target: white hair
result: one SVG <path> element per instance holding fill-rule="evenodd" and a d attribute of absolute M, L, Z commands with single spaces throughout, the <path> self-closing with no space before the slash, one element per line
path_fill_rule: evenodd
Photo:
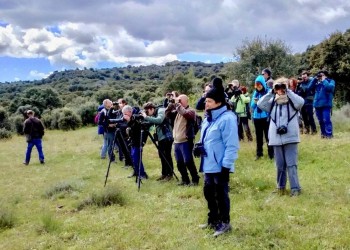
<path fill-rule="evenodd" d="M 126 112 L 131 112 L 132 113 L 133 112 L 133 108 L 129 105 L 125 105 L 122 109 L 122 113 L 124 114 Z"/>

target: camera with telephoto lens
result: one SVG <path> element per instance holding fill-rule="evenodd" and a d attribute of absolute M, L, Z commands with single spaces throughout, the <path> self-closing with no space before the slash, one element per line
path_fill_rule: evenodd
<path fill-rule="evenodd" d="M 288 131 L 287 126 L 281 125 L 283 126 L 278 127 L 276 130 L 277 134 L 282 135 L 287 133 Z"/>
<path fill-rule="evenodd" d="M 175 103 L 175 99 L 171 98 L 169 99 L 169 103 Z"/>
<path fill-rule="evenodd" d="M 140 114 L 133 114 L 131 118 L 131 120 L 139 121 L 143 121 L 144 119 L 144 117 Z"/>
<path fill-rule="evenodd" d="M 206 157 L 207 155 L 206 151 L 205 150 L 204 145 L 200 142 L 196 143 L 195 144 L 193 150 L 193 155 L 198 158 L 199 157 Z"/>

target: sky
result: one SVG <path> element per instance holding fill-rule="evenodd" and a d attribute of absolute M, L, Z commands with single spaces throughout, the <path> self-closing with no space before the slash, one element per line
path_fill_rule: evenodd
<path fill-rule="evenodd" d="M 58 1 L 48 0 L 0 0 L 0 82 L 27 81 L 36 80 L 44 78 L 54 71 L 89 68 L 110 68 L 131 65 L 135 66 L 155 64 L 160 65 L 176 60 L 185 61 L 200 61 L 208 63 L 227 62 L 232 61 L 234 51 L 246 41 L 259 37 L 263 39 L 282 40 L 290 47 L 293 53 L 304 52 L 309 45 L 316 45 L 336 31 L 344 32 L 350 28 L 350 0 L 344 0 L 233 0 L 125 0 L 62 0 Z"/>

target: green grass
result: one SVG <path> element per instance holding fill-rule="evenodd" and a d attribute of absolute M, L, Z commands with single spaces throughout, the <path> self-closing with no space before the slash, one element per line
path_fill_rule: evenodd
<path fill-rule="evenodd" d="M 47 131 L 43 142 L 46 159 L 46 165 L 39 164 L 37 153 L 34 149 L 29 167 L 22 164 L 26 147 L 25 138 L 15 137 L 6 141 L 0 141 L 0 158 L 1 202 L 6 208 L 5 220 L 12 222 L 11 226 L 0 229 L 0 249 L 271 249 L 348 249 L 350 245 L 350 162 L 349 158 L 350 146 L 350 133 L 347 129 L 335 131 L 335 137 L 331 140 L 321 140 L 318 136 L 302 135 L 302 142 L 299 146 L 299 174 L 303 192 L 300 197 L 278 196 L 271 194 L 275 187 L 275 170 L 274 163 L 266 157 L 259 161 L 254 161 L 255 151 L 255 143 L 242 142 L 235 173 L 230 178 L 231 217 L 233 230 L 227 235 L 214 239 L 211 231 L 198 229 L 198 225 L 206 221 L 207 209 L 202 191 L 203 177 L 198 187 L 178 187 L 175 180 L 164 184 L 154 180 L 160 175 L 160 162 L 155 148 L 149 141 L 144 149 L 144 164 L 150 179 L 144 181 L 139 193 L 134 179 L 125 178 L 131 173 L 119 162 L 112 164 L 106 188 L 103 187 L 108 161 L 99 159 L 99 152 L 102 139 L 96 136 L 96 128 L 85 128 L 72 132 Z"/>

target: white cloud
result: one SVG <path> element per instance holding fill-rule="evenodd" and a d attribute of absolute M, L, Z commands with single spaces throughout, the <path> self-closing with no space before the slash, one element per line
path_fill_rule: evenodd
<path fill-rule="evenodd" d="M 350 2 L 343 0 L 296 0 L 288 1 L 270 0 L 268 4 L 262 1 L 216 0 L 196 1 L 179 0 L 175 2 L 170 0 L 128 1 L 92 1 L 86 0 L 62 1 L 58 4 L 53 1 L 40 0 L 32 1 L 18 0 L 2 9 L 2 21 L 10 24 L 5 27 L 0 27 L 0 56 L 23 57 L 46 57 L 55 67 L 94 67 L 100 62 L 108 62 L 138 64 L 160 64 L 176 59 L 178 54 L 189 52 L 193 53 L 230 55 L 245 38 L 251 39 L 258 36 L 284 40 L 293 47 L 295 51 L 303 51 L 309 45 L 318 43 L 335 30 L 344 30 L 350 27 Z"/>
<path fill-rule="evenodd" d="M 42 79 L 47 77 L 51 74 L 50 73 L 48 74 L 46 73 L 42 73 L 35 70 L 33 70 L 29 72 L 29 79 L 35 80 L 39 79 Z"/>

